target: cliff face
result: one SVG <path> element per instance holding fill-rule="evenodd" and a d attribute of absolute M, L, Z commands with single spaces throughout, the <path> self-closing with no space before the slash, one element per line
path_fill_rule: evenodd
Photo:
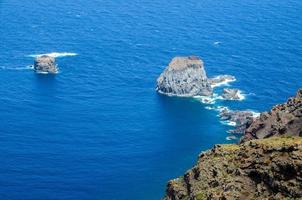
<path fill-rule="evenodd" d="M 197 165 L 188 171 L 184 176 L 169 182 L 164 200 L 190 200 L 223 199 L 227 200 L 242 199 L 254 199 L 258 200 L 271 199 L 302 199 L 302 138 L 298 137 L 273 137 L 266 139 L 249 141 L 239 145 L 217 145 L 212 149 L 204 153 L 200 154 Z"/>
<path fill-rule="evenodd" d="M 185 96 L 189 97 L 198 95 L 207 96 L 212 95 L 212 89 L 205 72 L 204 67 L 202 60 L 198 57 L 194 56 L 190 56 L 188 57 L 176 57 L 171 61 L 169 65 L 160 76 L 157 80 L 157 86 L 156 90 L 160 93 L 172 96 Z"/>
<path fill-rule="evenodd" d="M 265 200 L 302 199 L 302 136 L 302 117 L 302 88 L 297 93 L 295 97 L 290 98 L 286 103 L 275 106 L 270 112 L 263 113 L 251 123 L 245 131 L 245 134 L 239 145 L 217 145 L 212 149 L 204 153 L 199 156 L 197 165 L 188 171 L 184 176 L 168 182 L 165 200 L 195 200 L 212 199 L 231 200 L 235 199 L 242 200 L 246 199 Z"/>
<path fill-rule="evenodd" d="M 247 141 L 253 139 L 260 139 L 269 137 L 273 136 L 284 135 L 291 135 L 302 136 L 302 88 L 297 93 L 295 97 L 289 98 L 286 103 L 274 106 L 271 111 L 262 113 L 259 118 L 253 121 L 250 126 L 246 129 L 244 137 L 242 138 L 242 142 Z"/>

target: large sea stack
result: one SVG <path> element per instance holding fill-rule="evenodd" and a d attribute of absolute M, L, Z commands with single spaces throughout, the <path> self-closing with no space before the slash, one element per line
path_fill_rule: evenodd
<path fill-rule="evenodd" d="M 168 66 L 160 76 L 157 80 L 157 86 L 156 90 L 160 93 L 172 96 L 181 96 L 185 97 L 200 96 L 208 96 L 212 95 L 212 89 L 207 77 L 204 67 L 203 61 L 197 56 L 191 56 L 187 57 L 174 57 Z"/>
<path fill-rule="evenodd" d="M 39 73 L 57 73 L 58 69 L 55 60 L 55 58 L 47 55 L 41 55 L 43 56 L 39 56 L 35 59 L 34 66 L 34 70 Z"/>

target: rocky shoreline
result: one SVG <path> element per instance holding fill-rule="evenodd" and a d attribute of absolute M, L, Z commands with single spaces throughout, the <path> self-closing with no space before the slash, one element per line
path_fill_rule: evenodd
<path fill-rule="evenodd" d="M 228 131 L 229 133 L 234 134 L 243 134 L 246 128 L 251 124 L 255 117 L 254 114 L 255 116 L 254 112 L 250 111 L 231 111 L 227 109 L 225 109 L 220 112 L 219 116 L 221 120 L 230 122 L 234 123 L 234 125 L 235 129 L 232 129 Z"/>
<path fill-rule="evenodd" d="M 254 120 L 252 124 L 245 130 L 245 134 L 243 138 L 242 137 L 242 142 L 247 141 L 253 139 L 261 139 L 276 136 L 288 135 L 289 136 L 302 136 L 302 89 L 300 89 L 294 97 L 289 98 L 287 102 L 274 106 L 269 112 L 265 112 L 261 113 L 260 117 Z"/>
<path fill-rule="evenodd" d="M 250 199 L 261 200 L 265 199 L 269 200 L 294 199 L 302 199 L 302 93 L 302 88 L 297 93 L 295 97 L 290 98 L 286 103 L 275 106 L 268 112 L 261 113 L 260 117 L 254 118 L 251 113 L 244 111 L 235 111 L 221 110 L 220 117 L 225 120 L 229 120 L 234 121 L 240 125 L 233 131 L 244 134 L 239 144 L 227 145 L 217 145 L 212 149 L 200 154 L 196 165 L 191 169 L 187 171 L 185 175 L 168 182 L 166 193 L 164 200 L 206 200 L 211 199 L 216 200 Z"/>
<path fill-rule="evenodd" d="M 235 200 L 248 199 L 263 200 L 302 199 L 302 137 L 273 137 L 268 139 L 248 141 L 240 145 L 216 145 L 214 148 L 199 155 L 198 162 L 193 168 L 187 171 L 185 175 L 179 178 L 169 181 L 167 185 L 166 195 L 163 200 L 206 200 L 210 199 L 217 200 Z"/>

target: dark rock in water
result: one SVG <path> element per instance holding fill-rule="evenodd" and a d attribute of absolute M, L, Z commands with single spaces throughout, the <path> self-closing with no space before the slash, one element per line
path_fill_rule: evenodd
<path fill-rule="evenodd" d="M 295 97 L 289 98 L 286 103 L 274 106 L 271 111 L 267 112 L 261 113 L 260 117 L 253 121 L 253 123 L 245 130 L 245 134 L 243 138 L 242 137 L 242 142 L 247 141 L 253 139 L 258 139 L 267 138 L 273 136 L 283 135 L 296 136 L 302 136 L 302 87 L 297 93 Z"/>
<path fill-rule="evenodd" d="M 160 76 L 157 80 L 157 86 L 156 90 L 160 93 L 173 96 L 183 96 L 188 97 L 200 95 L 201 96 L 208 96 L 212 95 L 212 90 L 211 86 L 208 81 L 204 68 L 203 61 L 199 57 L 193 56 L 187 57 L 177 57 L 173 58 L 169 65 Z"/>
<path fill-rule="evenodd" d="M 226 109 L 220 112 L 219 116 L 221 119 L 222 120 L 230 121 L 235 123 L 235 129 L 227 131 L 230 133 L 243 134 L 245 130 L 252 122 L 254 118 L 254 113 L 251 111 L 230 111 Z"/>
<path fill-rule="evenodd" d="M 44 55 L 42 56 L 38 56 L 35 60 L 34 66 L 34 70 L 39 73 L 57 73 L 58 69 L 56 64 L 55 62 L 55 58 L 50 56 Z"/>
<path fill-rule="evenodd" d="M 199 156 L 197 164 L 182 177 L 169 181 L 167 185 L 166 195 L 163 200 L 204 200 L 208 199 L 215 200 L 236 200 L 245 199 L 264 200 L 302 199 L 302 137 L 273 137 L 266 139 L 250 141 L 239 145 L 234 144 L 224 145 L 217 145 L 211 150 L 201 153 Z"/>
<path fill-rule="evenodd" d="M 222 97 L 226 100 L 240 100 L 240 90 L 238 89 L 233 89 L 225 88 L 223 91 Z"/>
<path fill-rule="evenodd" d="M 226 83 L 235 81 L 237 79 L 233 76 L 229 75 L 221 75 L 217 76 L 213 78 L 208 79 L 208 80 L 212 87 L 218 86 L 222 84 L 225 84 Z"/>

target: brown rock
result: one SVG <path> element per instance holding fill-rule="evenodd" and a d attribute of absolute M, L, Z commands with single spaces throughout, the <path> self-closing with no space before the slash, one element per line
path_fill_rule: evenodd
<path fill-rule="evenodd" d="M 300 89 L 295 97 L 290 98 L 286 103 L 274 106 L 270 112 L 265 112 L 261 114 L 259 118 L 255 119 L 251 124 L 245 131 L 244 137 L 242 138 L 242 142 L 247 141 L 253 139 L 260 139 L 269 137 L 274 136 L 286 135 L 293 136 L 302 136 L 302 89 Z"/>
<path fill-rule="evenodd" d="M 39 73 L 57 73 L 58 69 L 56 64 L 55 62 L 55 58 L 47 55 L 42 55 L 44 56 L 39 56 L 35 59 L 34 66 L 34 70 Z"/>
<path fill-rule="evenodd" d="M 169 182 L 164 200 L 202 200 L 211 199 L 216 200 L 225 199 L 229 200 L 252 199 L 258 200 L 269 199 L 273 200 L 290 198 L 295 199 L 302 199 L 302 137 L 274 137 L 268 139 L 249 141 L 239 145 L 217 145 L 212 149 L 200 155 L 197 165 L 187 172 L 184 176 Z"/>

